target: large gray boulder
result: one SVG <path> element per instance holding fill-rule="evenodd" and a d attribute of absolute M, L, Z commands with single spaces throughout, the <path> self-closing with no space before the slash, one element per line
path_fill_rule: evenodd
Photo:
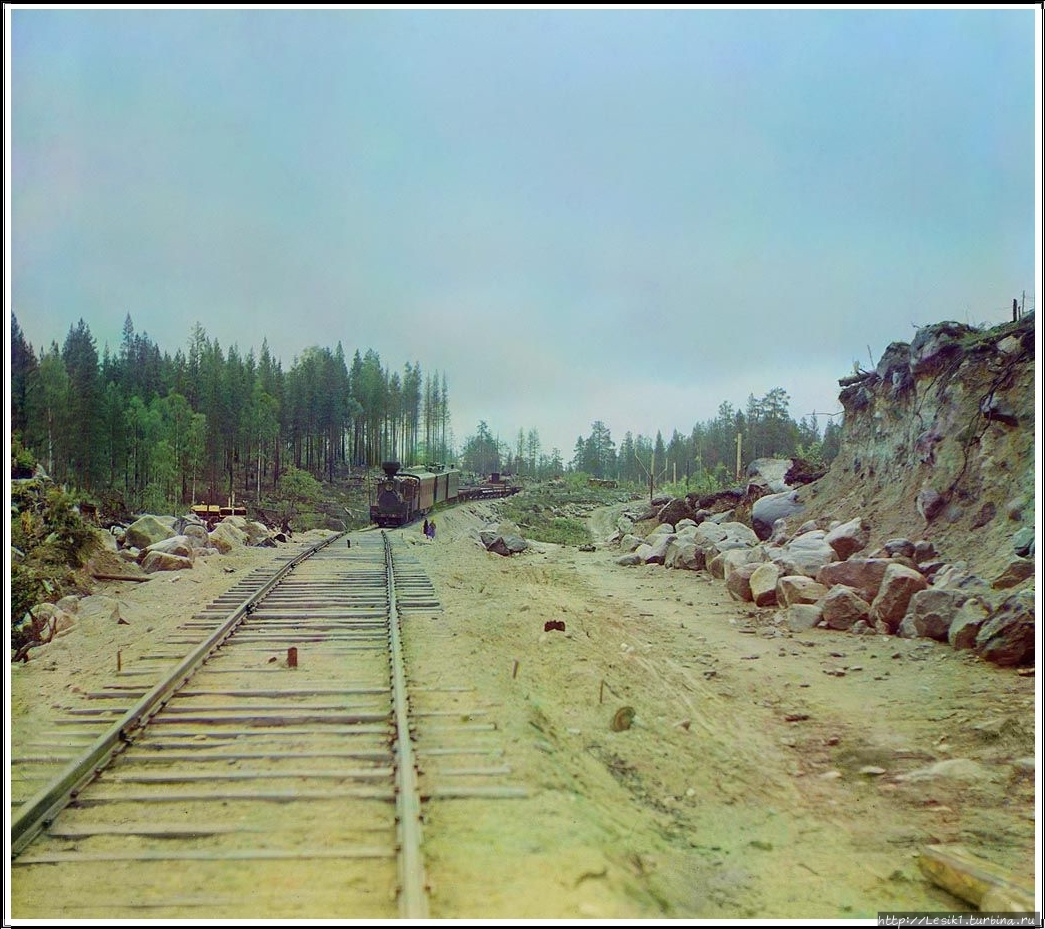
<path fill-rule="evenodd" d="M 238 528 L 231 517 L 217 524 L 209 534 L 209 545 L 217 550 L 222 554 L 227 554 L 233 550 L 247 545 L 248 538 L 242 530 Z"/>
<path fill-rule="evenodd" d="M 191 539 L 185 535 L 175 535 L 150 545 L 142 551 L 142 558 L 153 552 L 157 552 L 175 555 L 181 557 L 192 559 L 194 555 L 194 550 Z"/>
<path fill-rule="evenodd" d="M 1034 594 L 1030 591 L 1022 591 L 1005 599 L 981 627 L 977 635 L 974 650 L 982 658 L 1002 666 L 1017 666 L 1034 659 L 1035 647 L 1035 611 Z"/>
<path fill-rule="evenodd" d="M 792 632 L 801 632 L 817 626 L 821 619 L 821 610 L 818 604 L 795 603 L 782 610 L 780 616 L 784 625 Z"/>
<path fill-rule="evenodd" d="M 504 534 L 498 534 L 487 547 L 487 550 L 504 556 L 508 556 L 522 552 L 527 549 L 528 544 L 521 536 L 509 533 Z"/>
<path fill-rule="evenodd" d="M 779 578 L 776 589 L 776 598 L 778 603 L 786 607 L 798 604 L 815 604 L 828 593 L 829 588 L 805 575 L 787 575 Z"/>
<path fill-rule="evenodd" d="M 744 547 L 728 549 L 712 557 L 707 563 L 707 571 L 715 578 L 727 580 L 733 570 L 741 566 L 753 563 L 758 564 L 763 562 L 762 552 L 758 549 Z"/>
<path fill-rule="evenodd" d="M 911 597 L 907 612 L 901 624 L 901 629 L 911 631 L 914 637 L 930 638 L 939 641 L 947 641 L 949 632 L 960 607 L 970 596 L 970 592 L 954 589 L 942 589 L 931 588 L 918 591 Z"/>
<path fill-rule="evenodd" d="M 794 462 L 791 458 L 784 459 L 774 458 L 759 458 L 749 464 L 746 473 L 749 485 L 768 489 L 771 494 L 785 493 L 793 488 L 787 483 L 786 477 Z"/>
<path fill-rule="evenodd" d="M 123 543 L 125 547 L 132 547 L 142 550 L 160 541 L 171 537 L 176 534 L 165 522 L 150 513 L 141 517 L 129 526 L 124 532 Z"/>
<path fill-rule="evenodd" d="M 815 579 L 823 567 L 837 560 L 836 551 L 825 541 L 825 531 L 817 529 L 800 534 L 782 547 L 764 546 L 764 551 L 767 558 L 779 566 L 783 575 L 805 575 Z"/>
<path fill-rule="evenodd" d="M 766 540 L 771 536 L 774 523 L 779 519 L 787 519 L 805 511 L 805 506 L 799 501 L 799 490 L 790 490 L 784 492 L 771 494 L 761 497 L 753 504 L 751 512 L 751 522 L 755 533 L 760 540 Z"/>
<path fill-rule="evenodd" d="M 664 564 L 668 568 L 698 571 L 705 569 L 705 556 L 703 550 L 698 547 L 692 538 L 683 538 L 679 537 L 672 541 L 668 546 L 665 553 Z"/>
<path fill-rule="evenodd" d="M 142 569 L 149 574 L 159 571 L 166 571 L 190 569 L 194 566 L 191 558 L 176 555 L 163 552 L 154 551 L 147 554 L 141 562 Z"/>
<path fill-rule="evenodd" d="M 974 649 L 979 631 L 990 616 L 990 608 L 981 597 L 973 595 L 959 608 L 948 630 L 947 639 L 950 645 L 956 649 Z"/>

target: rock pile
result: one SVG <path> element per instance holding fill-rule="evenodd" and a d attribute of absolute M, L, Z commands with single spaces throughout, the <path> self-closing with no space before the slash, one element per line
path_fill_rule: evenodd
<path fill-rule="evenodd" d="M 138 564 L 145 573 L 192 568 L 197 557 L 228 553 L 237 547 L 250 546 L 273 546 L 280 541 L 286 541 L 286 536 L 281 533 L 274 533 L 262 523 L 239 516 L 227 516 L 209 530 L 204 522 L 194 515 L 179 517 L 144 515 L 124 529 L 115 529 L 112 534 L 118 557 L 126 562 Z"/>
<path fill-rule="evenodd" d="M 509 556 L 523 552 L 530 546 L 523 537 L 520 528 L 515 524 L 509 521 L 490 522 L 480 529 L 470 529 L 467 536 L 486 550 L 505 556 Z"/>
<path fill-rule="evenodd" d="M 929 638 L 973 651 L 986 660 L 1005 666 L 1033 663 L 1035 641 L 1035 605 L 1032 583 L 1034 572 L 1033 530 L 1026 527 L 1013 534 L 1009 565 L 991 581 L 969 573 L 964 562 L 950 564 L 941 559 L 931 541 L 893 538 L 868 552 L 872 528 L 862 516 L 822 527 L 809 520 L 790 533 L 785 519 L 777 519 L 766 537 L 734 519 L 731 511 L 715 514 L 700 511 L 675 523 L 661 522 L 643 537 L 635 534 L 634 514 L 625 513 L 618 522 L 617 532 L 607 541 L 626 552 L 617 559 L 620 565 L 661 564 L 668 568 L 703 571 L 723 581 L 732 598 L 780 611 L 775 621 L 793 632 L 818 627 L 868 634 Z"/>

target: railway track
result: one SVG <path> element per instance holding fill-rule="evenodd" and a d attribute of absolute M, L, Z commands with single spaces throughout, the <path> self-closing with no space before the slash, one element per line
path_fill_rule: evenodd
<path fill-rule="evenodd" d="M 59 721 L 58 740 L 73 753 L 59 775 L 11 810 L 11 907 L 16 918 L 426 918 L 430 915 L 423 837 L 424 805 L 441 799 L 514 798 L 527 793 L 506 780 L 511 770 L 498 762 L 497 726 L 467 709 L 467 688 L 431 687 L 411 693 L 400 640 L 410 617 L 440 612 L 433 586 L 416 561 L 383 532 L 334 536 L 249 577 L 185 622 L 154 658 L 165 668 L 160 674 L 130 668 Z"/>

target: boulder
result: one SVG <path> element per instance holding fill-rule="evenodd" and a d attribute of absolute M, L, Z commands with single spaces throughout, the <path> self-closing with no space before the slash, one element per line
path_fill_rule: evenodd
<path fill-rule="evenodd" d="M 870 538 L 870 526 L 863 518 L 857 517 L 830 530 L 824 537 L 824 541 L 833 549 L 837 556 L 834 560 L 845 561 L 852 555 L 866 547 Z"/>
<path fill-rule="evenodd" d="M 976 637 L 974 651 L 983 659 L 1002 666 L 1017 666 L 1033 660 L 1035 651 L 1035 607 L 1033 591 L 1022 591 L 1005 599 L 981 627 Z"/>
<path fill-rule="evenodd" d="M 855 589 L 864 600 L 871 603 L 876 596 L 887 569 L 892 563 L 889 559 L 871 559 L 851 558 L 846 561 L 827 564 L 816 573 L 815 579 L 829 589 L 838 583 Z"/>
<path fill-rule="evenodd" d="M 231 522 L 233 518 L 229 517 L 217 524 L 209 534 L 209 544 L 223 554 L 227 554 L 234 549 L 245 546 L 247 541 L 246 535 Z"/>
<path fill-rule="evenodd" d="M 721 579 L 728 580 L 730 573 L 738 567 L 753 563 L 761 563 L 762 559 L 760 550 L 746 548 L 729 549 L 714 556 L 707 563 L 707 570 L 713 577 Z"/>
<path fill-rule="evenodd" d="M 528 544 L 521 536 L 509 533 L 504 534 L 498 534 L 494 540 L 487 546 L 487 550 L 505 556 L 509 556 L 527 550 Z"/>
<path fill-rule="evenodd" d="M 748 602 L 752 601 L 752 593 L 750 585 L 750 578 L 760 565 L 753 563 L 747 563 L 735 567 L 726 578 L 726 587 L 731 596 L 737 600 Z"/>
<path fill-rule="evenodd" d="M 188 523 L 182 528 L 181 535 L 185 537 L 189 540 L 189 544 L 195 549 L 201 549 L 209 546 L 209 536 L 208 531 L 205 525 L 201 523 Z"/>
<path fill-rule="evenodd" d="M 121 618 L 119 601 L 114 598 L 104 595 L 91 595 L 81 598 L 77 614 L 81 620 L 92 622 L 116 622 Z"/>
<path fill-rule="evenodd" d="M 705 557 L 703 552 L 692 539 L 676 538 L 669 545 L 665 553 L 664 565 L 669 568 L 699 571 L 705 569 Z"/>
<path fill-rule="evenodd" d="M 837 557 L 835 551 L 825 540 L 826 533 L 822 530 L 816 529 L 797 536 L 782 547 L 765 546 L 765 552 L 767 559 L 780 566 L 782 575 L 805 575 L 814 579 L 823 567 L 836 561 Z"/>
<path fill-rule="evenodd" d="M 902 620 L 906 612 L 911 598 L 915 593 L 928 587 L 928 583 L 921 573 L 904 565 L 890 562 L 886 570 L 879 590 L 871 605 L 871 618 L 877 626 L 881 624 L 888 628 L 890 632 L 894 632 Z"/>
<path fill-rule="evenodd" d="M 668 533 L 657 533 L 647 538 L 647 544 L 650 550 L 646 555 L 646 563 L 664 564 L 667 551 L 670 545 L 676 541 L 676 537 L 673 531 Z"/>
<path fill-rule="evenodd" d="M 143 549 L 162 540 L 172 537 L 175 533 L 167 524 L 158 517 L 146 514 L 138 519 L 125 530 L 122 541 L 125 547 L 132 547 Z"/>
<path fill-rule="evenodd" d="M 155 543 L 144 549 L 140 557 L 144 559 L 150 552 L 161 552 L 191 559 L 194 554 L 194 547 L 189 537 L 185 535 L 175 535 Z"/>
<path fill-rule="evenodd" d="M 949 631 L 962 604 L 970 598 L 970 593 L 962 590 L 929 588 L 915 593 L 911 598 L 908 609 L 901 626 L 909 629 L 913 637 L 922 637 L 944 642 L 948 640 Z"/>
<path fill-rule="evenodd" d="M 1024 527 L 1013 534 L 1012 538 L 1014 553 L 1021 557 L 1026 558 L 1033 555 L 1035 543 L 1035 531 L 1033 527 Z"/>
<path fill-rule="evenodd" d="M 653 529 L 645 538 L 646 543 L 651 545 L 655 544 L 656 537 L 667 535 L 675 535 L 675 529 L 673 524 L 662 522 Z"/>
<path fill-rule="evenodd" d="M 926 523 L 931 522 L 934 517 L 943 509 L 946 504 L 946 499 L 938 492 L 932 488 L 925 488 L 918 492 L 916 500 L 916 509 Z"/>
<path fill-rule="evenodd" d="M 766 488 L 772 494 L 784 493 L 791 490 L 792 486 L 787 483 L 786 477 L 794 462 L 793 459 L 759 458 L 749 464 L 746 471 L 749 487 L 753 485 L 758 488 Z"/>
<path fill-rule="evenodd" d="M 870 614 L 870 605 L 860 597 L 850 588 L 843 585 L 837 585 L 831 588 L 820 603 L 822 617 L 828 628 L 840 630 L 848 630 L 856 623 L 860 621 L 866 622 Z"/>
<path fill-rule="evenodd" d="M 778 566 L 769 562 L 765 562 L 757 565 L 756 569 L 752 574 L 749 581 L 752 598 L 756 606 L 762 607 L 774 605 L 777 601 L 776 594 L 776 586 L 781 574 Z"/>
<path fill-rule="evenodd" d="M 709 564 L 716 555 L 732 549 L 750 549 L 757 545 L 759 540 L 750 528 L 740 523 L 729 521 L 719 524 L 709 520 L 695 527 L 692 537 L 698 546 L 704 551 L 705 559 Z"/>
<path fill-rule="evenodd" d="M 881 547 L 881 551 L 885 554 L 881 557 L 892 558 L 899 556 L 903 556 L 914 559 L 916 554 L 916 547 L 914 543 L 905 538 L 894 538 L 885 541 Z"/>
<path fill-rule="evenodd" d="M 795 603 L 781 611 L 780 618 L 789 630 L 793 632 L 801 632 L 814 627 L 821 621 L 821 613 L 819 605 L 802 603 Z"/>
<path fill-rule="evenodd" d="M 799 499 L 799 490 L 791 490 L 783 492 L 765 495 L 756 500 L 751 509 L 751 523 L 757 537 L 761 540 L 768 539 L 772 533 L 774 524 L 779 519 L 787 519 L 803 512 L 805 508 Z"/>
<path fill-rule="evenodd" d="M 677 524 L 684 519 L 694 519 L 695 511 L 686 499 L 676 498 L 664 505 L 657 514 L 657 518 L 660 523 L 668 523 L 674 531 Z"/>
<path fill-rule="evenodd" d="M 653 547 L 644 541 L 631 553 L 639 558 L 639 563 L 646 563 L 647 557 L 653 553 Z"/>
<path fill-rule="evenodd" d="M 147 553 L 141 563 L 142 569 L 148 573 L 154 573 L 158 571 L 169 571 L 190 569 L 194 566 L 191 558 L 157 551 Z"/>
<path fill-rule="evenodd" d="M 786 607 L 798 604 L 815 604 L 828 592 L 829 588 L 805 575 L 786 575 L 779 578 L 776 588 L 776 602 Z"/>
<path fill-rule="evenodd" d="M 919 564 L 923 564 L 937 557 L 938 553 L 932 541 L 922 540 L 915 542 L 913 558 Z"/>
<path fill-rule="evenodd" d="M 996 589 L 1006 589 L 1016 586 L 1025 580 L 1034 576 L 1035 572 L 1035 560 L 1017 557 L 1012 560 L 993 582 L 991 586 Z"/>
<path fill-rule="evenodd" d="M 956 649 L 973 649 L 980 629 L 990 616 L 990 607 L 979 597 L 973 596 L 964 602 L 957 612 L 948 630 L 948 642 Z"/>

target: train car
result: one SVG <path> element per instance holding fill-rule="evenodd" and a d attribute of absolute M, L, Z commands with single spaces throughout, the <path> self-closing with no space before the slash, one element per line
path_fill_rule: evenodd
<path fill-rule="evenodd" d="M 479 483 L 460 487 L 458 493 L 458 499 L 462 501 L 499 498 L 513 495 L 521 491 L 521 487 L 511 482 L 510 478 L 498 472 L 491 472 L 488 478 L 482 479 Z"/>
<path fill-rule="evenodd" d="M 245 506 L 235 504 L 231 497 L 227 505 L 222 506 L 215 504 L 196 504 L 191 507 L 191 511 L 198 517 L 207 524 L 210 529 L 224 518 L 232 515 L 247 516 L 247 510 Z"/>
<path fill-rule="evenodd" d="M 382 466 L 385 476 L 378 485 L 376 502 L 371 505 L 370 511 L 371 521 L 381 527 L 386 528 L 406 525 L 426 515 L 439 503 L 454 502 L 458 499 L 459 473 L 452 469 L 438 472 L 414 468 L 402 470 L 399 462 L 383 462 Z"/>

